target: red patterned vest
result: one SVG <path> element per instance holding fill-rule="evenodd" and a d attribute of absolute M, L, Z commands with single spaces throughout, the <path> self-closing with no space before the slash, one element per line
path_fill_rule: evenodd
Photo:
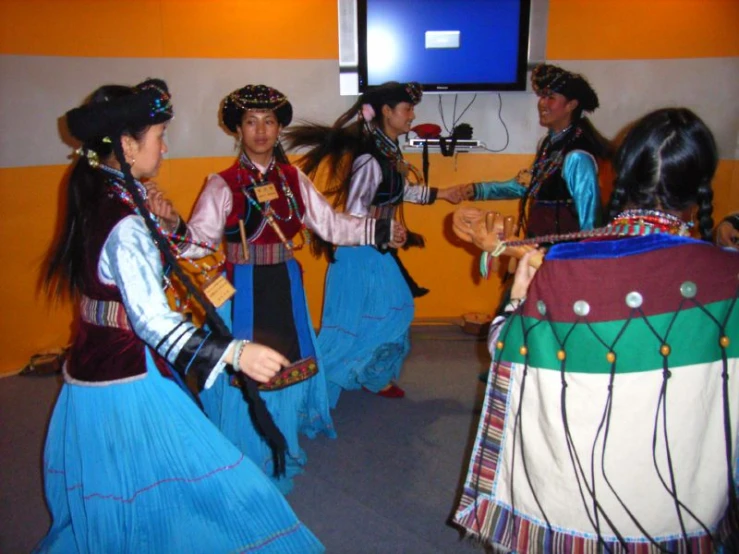
<path fill-rule="evenodd" d="M 219 174 L 229 186 L 233 195 L 232 210 L 226 219 L 225 240 L 229 242 L 241 242 L 238 221 L 243 219 L 249 243 L 259 245 L 282 244 L 282 242 L 272 227 L 267 224 L 262 214 L 263 204 L 258 202 L 258 207 L 247 200 L 246 193 L 256 202 L 256 197 L 253 191 L 254 187 L 259 185 L 260 175 L 252 169 L 240 167 L 238 160 L 234 165 Z M 275 221 L 286 238 L 291 239 L 301 231 L 303 215 L 306 211 L 300 190 L 298 172 L 292 165 L 275 163 L 264 177 L 264 182 L 272 183 L 279 196 L 270 202 L 270 207 L 276 215 Z M 283 187 L 288 187 L 297 202 L 297 212 L 289 202 Z"/>

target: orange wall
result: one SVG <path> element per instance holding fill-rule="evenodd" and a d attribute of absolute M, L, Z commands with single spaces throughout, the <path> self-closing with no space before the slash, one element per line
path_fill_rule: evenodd
<path fill-rule="evenodd" d="M 125 4 L 117 0 L 0 0 L 0 54 L 58 56 L 62 65 L 64 56 L 337 59 L 337 0 L 133 0 Z M 550 59 L 639 59 L 672 57 L 739 56 L 739 33 L 734 32 L 739 16 L 739 1 L 727 0 L 550 0 L 547 54 Z M 19 370 L 34 352 L 67 344 L 72 307 L 50 303 L 39 290 L 39 268 L 56 226 L 60 185 L 66 166 L 0 168 L 0 261 L 5 277 L 0 297 L 3 314 L 0 324 L 0 373 Z M 412 274 L 433 292 L 417 302 L 417 317 L 456 317 L 467 311 L 488 311 L 495 305 L 500 289 L 498 279 L 480 282 L 476 272 L 476 253 L 455 243 L 449 234 L 447 217 L 453 206 L 442 202 L 430 207 L 407 206 L 406 217 L 410 227 L 426 236 L 428 248 L 402 253 Z M 480 179 L 508 178 L 530 162 L 532 155 L 492 154 L 460 155 L 457 160 L 432 155 L 431 184 L 444 185 Z M 188 213 L 207 173 L 221 169 L 230 162 L 230 157 L 167 160 L 159 179 L 183 213 Z M 722 160 L 715 182 L 716 217 L 739 208 L 739 161 Z M 305 269 L 305 283 L 315 323 L 319 321 L 325 265 L 301 251 Z M 510 202 L 486 205 L 513 214 L 516 205 Z M 282 33 L 280 41 L 273 38 L 278 29 Z M 419 156 L 408 157 L 419 166 Z"/>
<path fill-rule="evenodd" d="M 735 0 L 549 0 L 549 23 L 547 33 L 547 58 L 555 60 L 595 60 L 724 57 L 739 56 L 739 1 Z"/>
<path fill-rule="evenodd" d="M 52 55 L 63 56 L 323 59 L 338 59 L 337 0 L 136 0 L 123 4 L 117 0 L 1 0 L 0 5 L 0 54 Z M 557 60 L 611 59 L 653 59 L 739 56 L 739 34 L 736 30 L 739 19 L 739 2 L 735 0 L 549 0 L 549 23 L 547 31 L 547 58 Z M 123 41 L 106 23 L 113 22 L 127 33 Z M 274 40 L 277 29 L 281 34 L 281 40 Z"/>
<path fill-rule="evenodd" d="M 0 0 L 0 54 L 119 57 L 240 58 L 291 59 L 338 59 L 337 0 L 132 0 L 128 2 L 117 0 Z M 125 34 L 114 32 L 113 22 L 118 29 L 125 29 Z"/>
<path fill-rule="evenodd" d="M 7 169 L 0 170 L 0 204 L 3 208 L 3 217 L 0 221 L 0 236 L 4 237 L 5 276 L 2 295 L 3 315 L 0 325 L 0 349 L 5 353 L 0 373 L 18 370 L 27 362 L 30 355 L 44 349 L 65 345 L 68 341 L 72 308 L 65 301 L 58 305 L 49 302 L 39 288 L 39 268 L 56 226 L 59 185 L 67 168 L 63 166 Z M 408 226 L 426 236 L 427 249 L 414 249 L 401 254 L 412 275 L 433 292 L 415 303 L 417 318 L 455 318 L 468 311 L 489 312 L 495 304 L 500 292 L 499 279 L 481 280 L 477 271 L 477 252 L 460 244 L 449 232 L 448 216 L 455 209 L 448 203 L 440 202 L 432 206 L 406 206 L 405 213 Z M 531 161 L 531 155 L 462 155 L 458 158 L 455 172 L 454 160 L 436 155 L 431 158 L 431 184 L 443 185 L 489 178 L 507 178 Z M 165 160 L 158 180 L 181 212 L 188 215 L 208 173 L 222 169 L 232 162 L 231 157 Z M 714 183 L 717 217 L 725 215 L 729 209 L 739 210 L 739 161 L 722 160 Z M 303 250 L 297 254 L 303 265 L 306 290 L 315 326 L 319 324 L 326 264 Z M 476 206 L 515 215 L 516 202 L 485 202 Z M 408 156 L 413 163 L 420 166 L 419 156 Z"/>

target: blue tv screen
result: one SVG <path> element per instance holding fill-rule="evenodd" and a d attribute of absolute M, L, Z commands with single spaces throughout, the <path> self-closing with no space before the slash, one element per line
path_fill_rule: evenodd
<path fill-rule="evenodd" d="M 358 0 L 357 8 L 358 20 L 359 84 L 360 91 L 391 81 L 418 81 L 426 91 L 439 92 L 509 90 L 525 90 L 530 6 L 530 0 Z"/>

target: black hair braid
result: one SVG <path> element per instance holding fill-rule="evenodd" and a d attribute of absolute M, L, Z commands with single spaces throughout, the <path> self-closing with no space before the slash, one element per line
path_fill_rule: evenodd
<path fill-rule="evenodd" d="M 169 244 L 159 231 L 151 217 L 147 207 L 136 186 L 130 170 L 130 165 L 126 162 L 120 141 L 114 140 L 114 150 L 124 176 L 124 186 L 132 197 L 149 231 L 151 236 L 166 262 L 170 265 L 172 270 L 181 281 L 190 295 L 202 306 L 207 320 L 211 328 L 220 336 L 228 338 L 232 336 L 227 326 L 214 307 L 202 294 L 200 290 L 195 286 L 190 278 L 181 268 Z"/>
<path fill-rule="evenodd" d="M 79 158 L 73 168 L 68 183 L 66 194 L 66 216 L 58 239 L 51 251 L 44 270 L 44 279 L 50 293 L 60 297 L 67 291 L 72 297 L 82 286 L 81 270 L 84 258 L 83 247 L 85 220 L 85 214 L 90 213 L 83 208 L 85 200 L 93 198 L 95 189 L 95 177 L 92 173 L 85 158 Z"/>
<path fill-rule="evenodd" d="M 124 175 L 124 186 L 133 199 L 156 245 L 173 272 L 180 280 L 188 292 L 202 307 L 205 313 L 206 320 L 211 330 L 221 337 L 232 338 L 232 334 L 212 304 L 193 283 L 189 275 L 180 267 L 174 254 L 169 244 L 159 231 L 151 217 L 147 207 L 136 186 L 130 169 L 130 165 L 126 162 L 120 140 L 113 140 L 113 148 Z M 274 422 L 263 400 L 259 394 L 257 382 L 241 372 L 236 373 L 256 421 L 258 429 L 271 446 L 275 457 L 275 475 L 284 474 L 285 468 L 285 453 L 287 449 L 287 444 L 284 436 Z M 238 361 L 234 360 L 234 365 L 238 365 Z"/>
<path fill-rule="evenodd" d="M 713 192 L 710 183 L 703 183 L 698 188 L 696 195 L 696 199 L 698 207 L 697 215 L 698 227 L 702 240 L 711 241 L 714 222 L 712 216 L 713 206 L 712 208 Z"/>
<path fill-rule="evenodd" d="M 615 185 L 610 198 L 608 208 L 608 216 L 609 220 L 613 220 L 617 215 L 623 211 L 626 201 L 627 194 L 625 188 L 617 182 Z"/>
<path fill-rule="evenodd" d="M 99 172 L 90 166 L 88 159 L 83 155 L 77 159 L 67 180 L 65 215 L 58 237 L 51 249 L 45 263 L 44 274 L 44 281 L 50 294 L 61 297 L 66 292 L 73 298 L 84 286 L 83 267 L 85 259 L 84 243 L 90 215 L 96 212 L 102 197 L 102 179 Z M 110 146 L 99 141 L 86 147 L 102 157 L 111 152 Z"/>

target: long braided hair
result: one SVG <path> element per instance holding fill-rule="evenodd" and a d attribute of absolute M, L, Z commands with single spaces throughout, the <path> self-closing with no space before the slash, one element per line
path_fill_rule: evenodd
<path fill-rule="evenodd" d="M 713 192 L 711 185 L 718 163 L 717 147 L 712 133 L 701 119 L 688 108 L 665 108 L 650 113 L 635 123 L 616 154 L 614 165 L 617 176 L 609 206 L 609 218 L 613 218 L 626 207 L 633 207 L 681 211 L 697 206 L 696 217 L 701 238 L 710 241 L 713 226 L 712 211 Z"/>
<path fill-rule="evenodd" d="M 83 141 L 82 154 L 76 161 L 68 182 L 67 207 L 60 240 L 53 246 L 48 258 L 44 281 L 50 293 L 59 296 L 66 291 L 74 298 L 81 294 L 84 286 L 84 242 L 90 231 L 89 226 L 95 211 L 107 194 L 106 177 L 96 168 L 98 160 L 116 159 L 124 176 L 123 186 L 130 195 L 164 261 L 185 287 L 187 292 L 203 309 L 208 327 L 220 337 L 232 338 L 231 332 L 212 304 L 193 282 L 190 276 L 180 267 L 167 239 L 160 233 L 135 182 L 122 148 L 121 137 L 127 135 L 140 142 L 151 125 L 168 121 L 173 116 L 166 83 L 158 79 L 150 79 L 132 88 L 118 85 L 109 85 L 98 88 L 83 106 L 67 113 L 67 121 L 73 136 Z M 275 457 L 275 474 L 283 474 L 285 469 L 286 440 L 274 422 L 258 392 L 257 382 L 238 371 L 237 375 L 259 430 L 272 447 Z"/>

